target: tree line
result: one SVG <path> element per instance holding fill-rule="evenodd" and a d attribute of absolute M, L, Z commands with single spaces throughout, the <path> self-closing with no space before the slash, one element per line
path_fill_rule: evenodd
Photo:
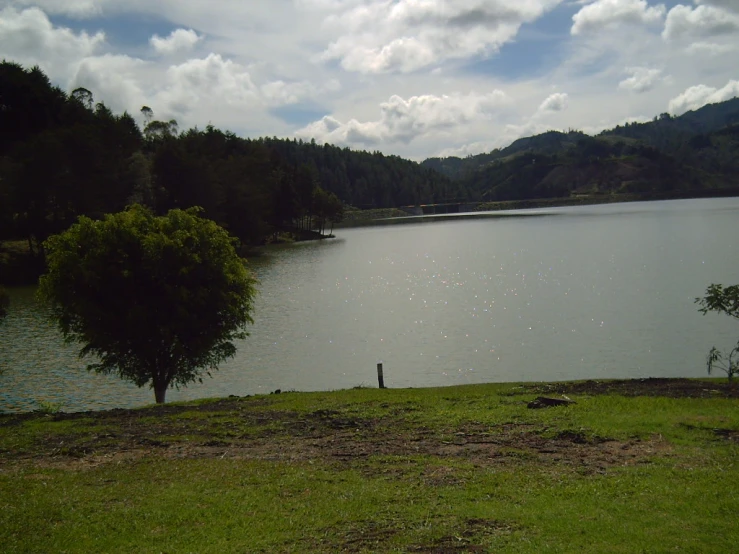
<path fill-rule="evenodd" d="M 246 244 L 261 244 L 281 232 L 323 233 L 340 220 L 345 207 L 385 208 L 468 197 L 450 179 L 402 158 L 303 141 L 273 138 L 246 139 L 208 125 L 205 129 L 180 130 L 175 120 L 157 120 L 155 110 L 145 105 L 141 110 L 142 127 L 130 113 L 116 114 L 83 87 L 67 93 L 52 84 L 42 70 L 6 61 L 0 63 L 0 180 L 0 239 L 26 239 L 33 254 L 43 259 L 43 242 L 50 236 L 68 228 L 82 215 L 96 219 L 138 203 L 161 215 L 174 208 L 202 207 L 204 216 L 218 223 Z"/>
<path fill-rule="evenodd" d="M 218 223 L 246 244 L 261 244 L 283 232 L 306 235 L 329 233 L 346 208 L 388 208 L 450 202 L 476 202 L 554 198 L 593 194 L 667 194 L 739 185 L 739 99 L 705 107 L 677 118 L 664 114 L 647 123 L 619 126 L 594 138 L 577 131 L 547 133 L 518 140 L 506 148 L 466 158 L 432 158 L 420 164 L 397 157 L 312 142 L 267 137 L 247 139 L 211 126 L 181 130 L 175 120 L 157 119 L 154 108 L 141 107 L 141 127 L 130 113 L 116 114 L 83 87 L 67 93 L 54 86 L 39 67 L 27 68 L 8 61 L 0 63 L 0 239 L 25 239 L 37 259 L 43 260 L 43 240 L 69 227 L 81 214 L 96 219 L 138 203 L 161 215 L 174 208 L 202 207 L 204 216 Z"/>

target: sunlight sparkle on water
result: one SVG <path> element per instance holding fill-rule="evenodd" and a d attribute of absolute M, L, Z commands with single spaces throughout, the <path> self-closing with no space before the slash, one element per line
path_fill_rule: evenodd
<path fill-rule="evenodd" d="M 237 344 L 237 357 L 221 366 L 214 378 L 172 395 L 171 400 L 286 390 L 320 390 L 346 388 L 373 381 L 376 358 L 386 359 L 393 387 L 450 385 L 463 382 L 705 375 L 704 354 L 714 344 L 736 341 L 731 318 L 703 318 L 691 301 L 709 284 L 739 273 L 739 198 L 623 205 L 616 216 L 610 206 L 551 210 L 556 216 L 521 219 L 459 221 L 404 227 L 341 229 L 337 240 L 280 249 L 255 261 L 260 284 L 251 336 Z M 38 313 L 22 323 L 16 312 L 6 320 L 0 340 L 0 366 L 13 368 L 0 376 L 0 409 L 34 409 L 36 400 L 64 401 L 66 410 L 151 404 L 150 390 L 130 387 L 116 379 L 87 374 L 73 351 L 67 351 Z M 11 306 L 21 307 L 23 294 L 12 291 Z"/>

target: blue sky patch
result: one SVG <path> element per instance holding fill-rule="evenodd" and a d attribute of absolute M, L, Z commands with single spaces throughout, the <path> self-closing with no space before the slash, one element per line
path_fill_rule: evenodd
<path fill-rule="evenodd" d="M 120 14 L 113 17 L 99 17 L 82 20 L 59 16 L 49 18 L 53 24 L 70 28 L 77 32 L 84 31 L 91 34 L 101 31 L 105 32 L 107 42 L 115 49 L 124 49 L 130 52 L 131 48 L 139 48 L 148 46 L 150 38 L 156 34 L 162 37 L 168 36 L 171 32 L 179 27 L 164 19 L 147 15 L 135 14 Z"/>
<path fill-rule="evenodd" d="M 463 67 L 463 71 L 476 74 L 493 75 L 512 80 L 539 76 L 558 66 L 565 54 L 563 46 L 569 40 L 572 17 L 581 7 L 564 4 L 532 23 L 522 25 L 515 40 L 502 46 L 498 53 L 489 58 L 475 61 Z"/>
<path fill-rule="evenodd" d="M 281 120 L 290 125 L 303 126 L 318 120 L 331 112 L 328 110 L 319 108 L 318 106 L 300 105 L 290 105 L 271 109 L 270 113 Z"/>

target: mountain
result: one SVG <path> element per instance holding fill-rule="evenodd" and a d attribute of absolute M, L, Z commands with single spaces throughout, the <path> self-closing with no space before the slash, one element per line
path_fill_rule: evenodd
<path fill-rule="evenodd" d="M 456 179 L 482 169 L 495 161 L 526 152 L 553 153 L 561 152 L 573 145 L 581 138 L 588 136 L 578 131 L 563 133 L 556 131 L 550 131 L 545 133 L 531 137 L 520 138 L 504 149 L 497 149 L 489 153 L 480 154 L 463 158 L 456 157 L 438 158 L 430 158 L 423 161 L 421 165 L 439 172 L 451 178 Z"/>
<path fill-rule="evenodd" d="M 422 166 L 437 171 L 458 182 L 471 197 L 480 201 L 498 201 L 600 194 L 674 194 L 739 186 L 739 97 L 725 102 L 709 105 L 678 117 L 662 114 L 650 122 L 629 124 L 605 131 L 594 137 L 575 130 L 565 133 L 554 131 L 519 139 L 506 148 L 462 159 L 457 157 L 433 158 L 423 161 Z"/>
<path fill-rule="evenodd" d="M 671 152 L 695 135 L 708 134 L 718 131 L 728 126 L 739 124 L 739 97 L 720 103 L 707 105 L 697 110 L 688 112 L 678 117 L 673 117 L 666 113 L 657 116 L 651 122 L 641 123 L 633 123 L 600 133 L 600 137 L 621 137 L 639 140 L 664 151 Z"/>

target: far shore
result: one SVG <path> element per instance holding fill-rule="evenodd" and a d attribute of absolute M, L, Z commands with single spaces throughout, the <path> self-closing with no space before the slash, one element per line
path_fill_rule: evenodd
<path fill-rule="evenodd" d="M 421 223 L 489 217 L 532 217 L 543 214 L 525 212 L 535 209 L 648 201 L 726 197 L 739 197 L 739 188 L 721 188 L 646 194 L 579 194 L 568 197 L 487 202 L 442 203 L 433 205 L 408 206 L 403 208 L 359 209 L 347 209 L 344 220 L 335 225 L 327 235 L 311 231 L 278 234 L 264 245 L 243 246 L 242 256 L 253 257 L 261 255 L 266 247 L 281 244 L 335 238 L 334 230 L 356 227 L 413 223 Z M 11 286 L 36 284 L 41 271 L 38 261 L 32 256 L 27 239 L 0 241 L 0 285 Z M 423 211 L 423 215 L 412 215 L 419 210 Z M 503 212 L 514 211 L 511 215 Z M 466 211 L 459 211 L 461 206 Z"/>
<path fill-rule="evenodd" d="M 429 222 L 453 219 L 461 219 L 485 217 L 502 217 L 500 215 L 481 213 L 482 212 L 498 212 L 576 206 L 671 200 L 730 197 L 739 197 L 739 188 L 720 188 L 645 194 L 581 194 L 559 198 L 547 198 L 486 202 L 458 202 L 381 209 L 355 210 L 347 211 L 344 221 L 336 225 L 335 229 L 374 225 L 387 225 L 392 224 Z M 423 215 L 413 215 L 412 210 L 423 210 Z M 510 216 L 527 216 L 525 212 Z M 459 212 L 458 207 L 469 208 Z"/>

